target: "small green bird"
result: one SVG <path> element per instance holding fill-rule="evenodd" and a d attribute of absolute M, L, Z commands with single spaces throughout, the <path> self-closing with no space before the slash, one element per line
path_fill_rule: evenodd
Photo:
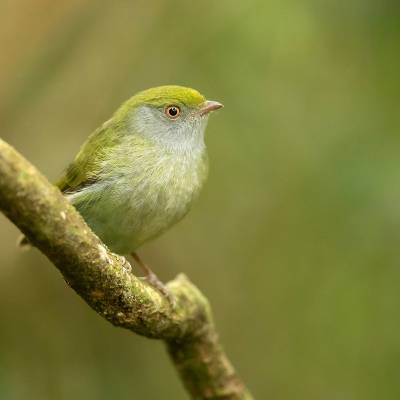
<path fill-rule="evenodd" d="M 207 175 L 208 165 L 204 134 L 210 112 L 224 107 L 221 103 L 207 100 L 197 90 L 178 86 L 160 86 L 137 93 L 120 107 L 113 116 L 92 134 L 83 145 L 76 157 L 57 184 L 59 188 L 80 213 L 91 228 L 113 252 L 125 255 L 130 253 L 146 272 L 149 279 L 159 289 L 164 290 L 157 278 L 136 254 L 136 250 L 144 243 L 158 236 L 184 217 L 198 195 Z"/>

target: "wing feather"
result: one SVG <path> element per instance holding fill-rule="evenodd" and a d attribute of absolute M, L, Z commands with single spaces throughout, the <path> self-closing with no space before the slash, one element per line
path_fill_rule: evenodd
<path fill-rule="evenodd" d="M 97 182 L 101 177 L 103 173 L 103 161 L 110 150 L 116 145 L 119 140 L 119 135 L 114 132 L 109 132 L 113 127 L 110 119 L 89 136 L 88 140 L 84 143 L 74 160 L 68 167 L 60 179 L 55 183 L 63 193 L 73 193 L 78 191 Z"/>

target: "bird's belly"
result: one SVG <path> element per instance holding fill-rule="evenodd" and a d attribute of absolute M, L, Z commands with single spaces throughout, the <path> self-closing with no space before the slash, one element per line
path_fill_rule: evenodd
<path fill-rule="evenodd" d="M 197 174 L 187 174 L 154 180 L 147 179 L 137 182 L 135 178 L 118 179 L 99 190 L 95 200 L 81 207 L 77 206 L 84 218 L 94 231 L 112 251 L 122 254 L 130 253 L 147 241 L 155 238 L 181 219 L 188 212 L 193 201 L 199 192 L 202 182 L 198 179 Z"/>

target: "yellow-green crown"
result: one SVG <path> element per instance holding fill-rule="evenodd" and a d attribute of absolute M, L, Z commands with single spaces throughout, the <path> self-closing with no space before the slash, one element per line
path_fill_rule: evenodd
<path fill-rule="evenodd" d="M 129 100 L 130 106 L 136 106 L 142 104 L 148 104 L 156 106 L 163 106 L 169 104 L 179 103 L 190 107 L 194 107 L 198 106 L 206 101 L 205 97 L 198 92 L 197 90 L 190 88 L 172 85 L 165 86 L 161 86 L 148 89 L 138 93 Z"/>

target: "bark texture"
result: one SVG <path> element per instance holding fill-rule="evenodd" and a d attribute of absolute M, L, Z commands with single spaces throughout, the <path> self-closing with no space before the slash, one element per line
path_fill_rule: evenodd
<path fill-rule="evenodd" d="M 55 187 L 12 147 L 0 139 L 0 209 L 26 236 L 32 244 L 42 251 L 54 264 L 64 277 L 66 281 L 94 310 L 116 326 L 122 327 L 150 338 L 165 340 L 170 355 L 186 388 L 193 399 L 251 400 L 252 396 L 238 376 L 221 347 L 212 317 L 209 302 L 202 294 L 183 274 L 166 284 L 177 301 L 174 307 L 156 290 L 132 274 L 130 265 L 124 258 L 110 252 L 100 240 L 90 229 L 79 214 Z"/>

